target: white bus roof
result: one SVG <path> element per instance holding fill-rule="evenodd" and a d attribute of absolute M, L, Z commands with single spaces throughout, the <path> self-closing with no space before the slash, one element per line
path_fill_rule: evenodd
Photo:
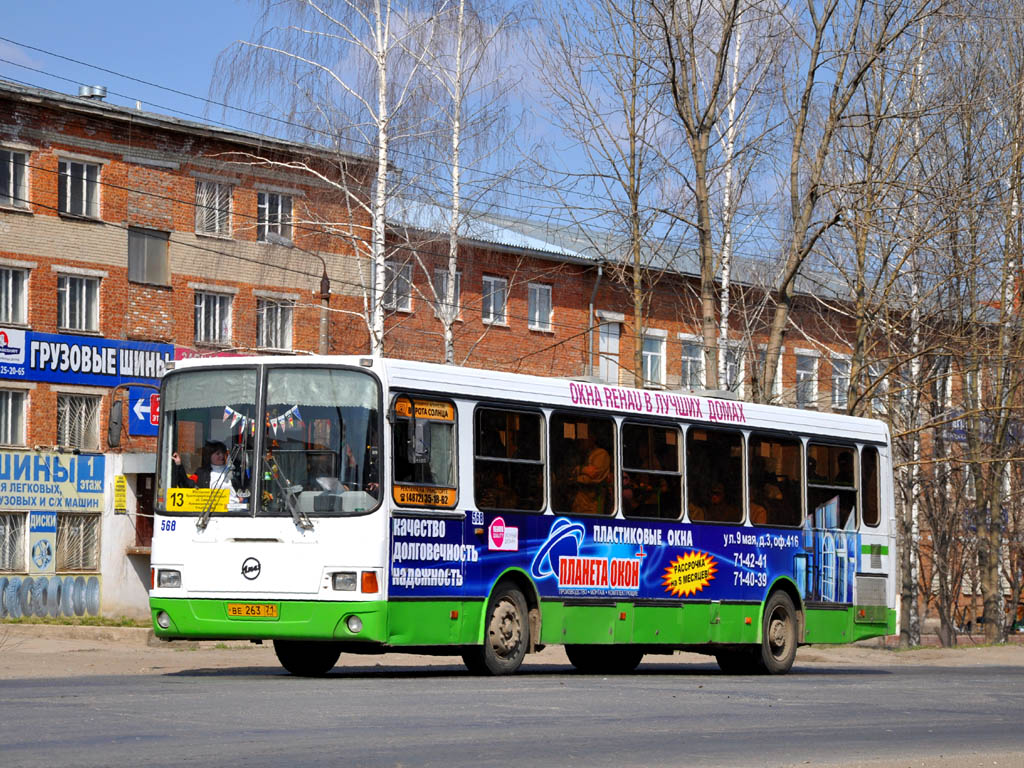
<path fill-rule="evenodd" d="M 186 359 L 176 362 L 175 371 L 200 367 L 244 365 L 294 366 L 341 365 L 357 367 L 377 374 L 390 389 L 516 403 L 527 406 L 578 407 L 624 416 L 678 419 L 715 426 L 757 428 L 867 442 L 888 444 L 888 427 L 882 421 L 820 411 L 765 405 L 717 397 L 712 393 L 685 390 L 637 389 L 588 380 L 547 377 L 405 360 L 362 356 L 236 356 Z"/>

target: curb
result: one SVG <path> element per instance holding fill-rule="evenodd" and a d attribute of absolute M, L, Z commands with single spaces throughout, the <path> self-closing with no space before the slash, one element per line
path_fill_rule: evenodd
<path fill-rule="evenodd" d="M 152 630 L 144 627 L 114 627 L 71 625 L 58 625 L 0 622 L 0 638 L 6 638 L 10 640 L 31 638 L 76 640 L 142 646 L 161 643 L 156 639 Z"/>

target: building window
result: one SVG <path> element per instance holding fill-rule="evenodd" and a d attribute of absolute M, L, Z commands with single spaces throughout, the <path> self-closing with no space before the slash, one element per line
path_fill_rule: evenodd
<path fill-rule="evenodd" d="M 817 398 L 817 356 L 796 354 L 796 404 L 798 408 L 811 408 L 815 406 Z"/>
<path fill-rule="evenodd" d="M 58 279 L 58 324 L 61 329 L 81 331 L 99 331 L 99 278 L 73 275 L 60 275 Z"/>
<path fill-rule="evenodd" d="M 738 345 L 728 345 L 722 347 L 721 352 L 725 357 L 725 364 L 724 369 L 725 375 L 724 380 L 720 384 L 721 387 L 729 391 L 742 394 L 743 362 L 743 348 Z"/>
<path fill-rule="evenodd" d="M 551 315 L 552 311 L 552 291 L 550 285 L 531 283 L 528 286 L 528 327 L 533 330 L 546 331 L 552 331 Z"/>
<path fill-rule="evenodd" d="M 871 410 L 876 414 L 880 415 L 885 413 L 887 409 L 888 382 L 885 376 L 885 369 L 881 363 L 871 363 L 867 369 L 867 375 L 871 396 L 870 400 L 871 406 Z"/>
<path fill-rule="evenodd" d="M 645 336 L 643 340 L 642 359 L 644 384 L 664 385 L 665 368 L 664 364 L 665 348 L 664 338 L 657 336 Z"/>
<path fill-rule="evenodd" d="M 682 343 L 682 366 L 681 387 L 692 389 L 700 389 L 704 387 L 704 358 L 702 345 L 699 341 L 685 340 Z"/>
<path fill-rule="evenodd" d="M 27 271 L 19 269 L 5 268 L 0 268 L 0 322 L 7 324 L 26 324 L 26 293 Z"/>
<path fill-rule="evenodd" d="M 442 310 L 445 306 L 449 273 L 447 269 L 436 269 L 434 273 L 435 313 L 440 317 L 442 313 Z M 460 317 L 461 313 L 461 272 L 456 271 L 455 284 L 453 303 L 450 315 L 453 319 Z"/>
<path fill-rule="evenodd" d="M 92 451 L 99 450 L 99 413 L 101 400 L 100 396 L 83 395 L 57 394 L 57 445 Z"/>
<path fill-rule="evenodd" d="M 0 514 L 0 571 L 24 571 L 26 567 L 24 555 L 25 547 L 25 526 L 26 514 Z"/>
<path fill-rule="evenodd" d="M 482 282 L 482 319 L 484 323 L 499 324 L 504 324 L 506 320 L 505 307 L 506 309 L 507 280 L 499 277 L 484 276 Z"/>
<path fill-rule="evenodd" d="M 934 361 L 934 369 L 932 393 L 936 408 L 944 410 L 950 407 L 952 394 L 951 357 L 947 355 L 938 355 Z"/>
<path fill-rule="evenodd" d="M 195 211 L 196 215 L 195 226 L 195 232 L 202 234 L 226 237 L 230 235 L 230 208 L 232 189 L 230 185 L 209 181 L 197 181 Z"/>
<path fill-rule="evenodd" d="M 10 206 L 23 208 L 28 207 L 26 173 L 27 157 L 26 153 L 0 149 L 0 205 Z"/>
<path fill-rule="evenodd" d="M 619 357 L 620 335 L 620 322 L 603 322 L 599 327 L 598 341 L 599 347 L 599 377 L 601 381 L 609 383 L 618 384 L 619 380 Z"/>
<path fill-rule="evenodd" d="M 14 390 L 0 390 L 0 444 L 9 445 L 25 445 L 25 417 L 26 397 L 25 392 Z"/>
<path fill-rule="evenodd" d="M 292 198 L 288 195 L 266 192 L 258 192 L 257 240 L 266 241 L 269 234 L 275 234 L 286 240 L 291 240 L 292 234 Z"/>
<path fill-rule="evenodd" d="M 287 300 L 259 299 L 257 305 L 258 327 L 258 343 L 260 347 L 272 349 L 290 350 L 292 346 L 292 326 L 293 302 Z"/>
<path fill-rule="evenodd" d="M 404 263 L 389 259 L 385 264 L 385 287 L 383 299 L 383 304 L 386 309 L 400 311 L 411 311 L 412 283 L 412 264 L 408 262 Z"/>
<path fill-rule="evenodd" d="M 170 284 L 169 257 L 168 253 L 169 233 L 145 229 L 130 227 L 128 231 L 128 280 L 132 282 L 153 284 L 166 286 Z"/>
<path fill-rule="evenodd" d="M 230 295 L 197 291 L 195 295 L 195 340 L 202 343 L 225 344 L 231 340 L 231 309 L 232 299 Z"/>
<path fill-rule="evenodd" d="M 58 209 L 62 213 L 93 218 L 99 218 L 99 184 L 100 164 L 69 161 L 61 160 L 59 166 Z"/>
<path fill-rule="evenodd" d="M 57 522 L 57 536 L 56 567 L 57 571 L 99 571 L 99 530 L 100 516 L 89 514 L 74 514 L 60 513 Z"/>
<path fill-rule="evenodd" d="M 845 358 L 832 358 L 831 391 L 831 404 L 833 409 L 844 410 L 848 407 L 848 398 L 850 382 L 850 360 Z"/>

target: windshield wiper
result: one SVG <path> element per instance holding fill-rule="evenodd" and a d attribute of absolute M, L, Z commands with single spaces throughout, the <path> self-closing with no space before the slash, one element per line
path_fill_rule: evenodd
<path fill-rule="evenodd" d="M 207 526 L 209 519 L 212 514 L 214 507 L 214 501 L 217 495 L 213 492 L 222 488 L 225 482 L 228 482 L 232 472 L 234 464 L 238 457 L 241 451 L 241 447 L 237 442 L 231 449 L 225 463 L 226 471 L 219 477 L 216 487 L 213 487 L 211 482 L 210 494 L 203 510 L 197 521 L 196 526 L 198 532 L 203 532 Z"/>
<path fill-rule="evenodd" d="M 265 476 L 268 472 L 280 493 L 295 525 L 305 530 L 313 530 L 314 526 L 306 514 L 299 509 L 297 500 L 298 492 L 302 490 L 302 486 L 290 484 L 287 477 L 283 474 L 277 461 L 272 452 L 268 452 L 264 459 L 266 466 Z"/>

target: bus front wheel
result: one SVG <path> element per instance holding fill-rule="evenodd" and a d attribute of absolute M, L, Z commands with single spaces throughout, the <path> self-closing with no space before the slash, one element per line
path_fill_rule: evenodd
<path fill-rule="evenodd" d="M 308 641 L 280 640 L 273 640 L 275 653 L 282 666 L 290 673 L 297 676 L 310 677 L 321 677 L 327 674 L 335 665 L 340 657 L 341 649 L 339 643 Z"/>
<path fill-rule="evenodd" d="M 776 591 L 769 598 L 765 606 L 760 653 L 757 659 L 761 670 L 768 674 L 785 674 L 791 669 L 796 656 L 798 641 L 798 630 L 797 615 L 792 600 L 785 592 Z"/>
<path fill-rule="evenodd" d="M 482 646 L 469 649 L 463 655 L 464 662 L 469 670 L 476 674 L 503 675 L 511 674 L 518 670 L 524 659 L 529 642 L 529 621 L 526 599 L 518 588 L 510 584 L 498 584 L 488 604 L 486 619 L 486 635 Z"/>

